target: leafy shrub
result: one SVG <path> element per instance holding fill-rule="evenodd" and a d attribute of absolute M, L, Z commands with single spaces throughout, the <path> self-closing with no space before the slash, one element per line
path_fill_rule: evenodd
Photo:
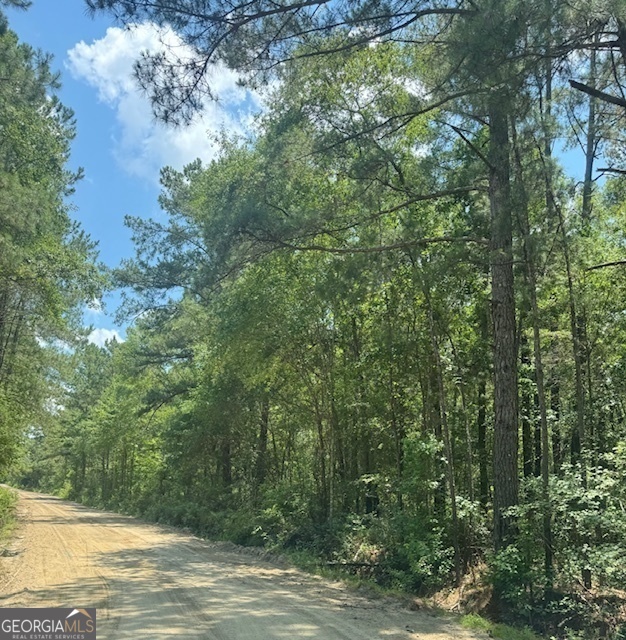
<path fill-rule="evenodd" d="M 0 537 L 5 537 L 14 524 L 16 516 L 17 495 L 14 491 L 0 486 Z"/>

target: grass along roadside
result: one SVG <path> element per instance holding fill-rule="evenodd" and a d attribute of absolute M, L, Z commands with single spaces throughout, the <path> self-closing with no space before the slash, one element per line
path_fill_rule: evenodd
<path fill-rule="evenodd" d="M 415 607 L 427 611 L 434 616 L 444 616 L 457 621 L 463 627 L 469 630 L 483 632 L 489 637 L 504 640 L 542 640 L 542 636 L 538 635 L 528 628 L 513 627 L 506 624 L 493 622 L 475 613 L 461 614 L 449 610 L 439 605 L 429 598 L 418 598 L 413 594 L 400 590 L 381 586 L 369 579 L 347 574 L 340 567 L 330 566 L 322 561 L 312 553 L 280 550 L 279 555 L 298 568 L 309 573 L 315 574 L 328 579 L 341 581 L 348 587 L 365 593 L 369 596 L 377 598 L 388 597 L 403 601 L 411 608 Z"/>
<path fill-rule="evenodd" d="M 18 499 L 17 493 L 11 489 L 4 486 L 0 486 L 0 546 L 4 546 L 11 536 L 17 523 L 16 507 Z"/>
<path fill-rule="evenodd" d="M 529 629 L 524 629 L 516 628 L 503 624 L 492 622 L 476 614 L 471 613 L 463 616 L 461 619 L 461 625 L 465 628 L 475 631 L 484 631 L 491 637 L 503 640 L 539 640 L 541 636 L 538 636 Z"/>

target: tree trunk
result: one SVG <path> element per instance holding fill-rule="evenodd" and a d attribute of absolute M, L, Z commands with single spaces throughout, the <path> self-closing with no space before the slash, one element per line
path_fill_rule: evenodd
<path fill-rule="evenodd" d="M 431 344 L 437 373 L 437 388 L 439 399 L 440 417 L 445 455 L 445 473 L 450 497 L 452 529 L 451 535 L 454 552 L 455 572 L 455 582 L 459 586 L 461 577 L 461 558 L 459 538 L 460 533 L 456 501 L 456 489 L 454 465 L 451 440 L 447 417 L 446 400 L 441 359 L 434 323 L 433 312 L 429 293 L 426 289 L 425 295 L 428 312 Z"/>
<path fill-rule="evenodd" d="M 559 382 L 555 373 L 550 387 L 550 405 L 553 418 L 552 439 L 552 446 L 553 464 L 554 472 L 558 473 L 560 469 L 562 460 L 562 447 L 560 429 L 560 391 Z"/>
<path fill-rule="evenodd" d="M 385 294 L 387 337 L 388 344 L 387 348 L 389 356 L 388 373 L 388 385 L 389 407 L 391 426 L 391 430 L 394 439 L 395 457 L 395 462 L 398 487 L 402 485 L 404 462 L 404 442 L 406 434 L 402 419 L 398 414 L 398 386 L 395 379 L 394 356 L 394 328 L 392 322 L 393 315 L 391 305 L 387 295 Z M 403 510 L 403 497 L 401 491 L 397 490 L 396 495 L 399 510 Z"/>
<path fill-rule="evenodd" d="M 530 303 L 530 312 L 533 335 L 534 373 L 536 392 L 534 398 L 539 410 L 539 426 L 535 429 L 534 448 L 534 474 L 542 479 L 542 497 L 544 552 L 544 564 L 548 584 L 552 583 L 552 544 L 551 513 L 549 497 L 549 475 L 550 441 L 547 416 L 547 409 L 541 343 L 540 316 L 537 293 L 536 251 L 530 231 L 530 222 L 528 208 L 528 195 L 525 187 L 520 149 L 516 145 L 515 152 L 516 181 L 519 193 L 520 209 L 519 219 L 523 238 L 523 250 Z M 546 144 L 546 152 L 550 151 L 549 140 Z"/>
<path fill-rule="evenodd" d="M 439 391 L 439 374 L 437 364 L 435 360 L 435 354 L 432 349 L 429 355 L 430 374 L 428 388 L 429 416 L 429 423 L 432 427 L 435 438 L 437 442 L 443 442 L 443 434 L 441 398 Z M 446 471 L 443 467 L 443 462 L 440 455 L 436 455 L 434 461 L 434 477 L 436 483 L 434 487 L 433 499 L 434 515 L 442 523 L 445 518 L 445 510 L 446 496 L 445 483 Z"/>
<path fill-rule="evenodd" d="M 590 221 L 592 211 L 593 181 L 593 168 L 595 157 L 597 140 L 596 125 L 596 97 L 589 95 L 589 101 L 586 142 L 585 161 L 585 171 L 583 185 L 582 216 L 583 226 L 586 229 Z M 590 55 L 590 70 L 588 84 L 591 88 L 596 88 L 596 50 L 592 48 Z M 597 43 L 597 34 L 593 40 Z"/>
<path fill-rule="evenodd" d="M 515 531 L 514 521 L 505 511 L 518 503 L 518 398 L 516 332 L 512 240 L 509 140 L 507 117 L 507 102 L 504 96 L 498 94 L 491 97 L 489 106 L 490 136 L 489 156 L 490 166 L 490 178 L 489 191 L 491 215 L 491 273 L 494 374 L 494 439 L 493 458 L 494 480 L 494 542 L 496 550 L 503 548 L 512 541 Z"/>
<path fill-rule="evenodd" d="M 259 425 L 259 433 L 257 443 L 257 451 L 255 477 L 255 494 L 258 494 L 258 490 L 265 481 L 267 469 L 267 447 L 268 441 L 269 419 L 270 406 L 269 405 L 269 396 L 265 393 L 261 401 Z"/>
<path fill-rule="evenodd" d="M 465 431 L 465 441 L 467 449 L 466 454 L 466 472 L 468 496 L 471 502 L 474 502 L 475 494 L 473 477 L 474 459 L 474 450 L 469 417 L 470 415 L 470 410 L 467 402 L 465 386 L 463 380 L 463 372 L 459 355 L 451 335 L 448 333 L 448 337 L 456 365 L 458 382 L 457 386 L 458 388 L 461 401 L 461 406 Z"/>
<path fill-rule="evenodd" d="M 481 376 L 479 381 L 478 396 L 477 427 L 478 436 L 477 439 L 477 450 L 479 465 L 479 496 L 482 507 L 486 509 L 490 498 L 488 468 L 488 460 L 486 440 L 487 431 L 486 416 L 486 383 L 485 378 Z"/>
<path fill-rule="evenodd" d="M 525 381 L 524 372 L 528 377 L 531 365 L 530 349 L 526 335 L 521 331 L 520 340 L 520 363 L 522 367 L 522 377 L 520 395 L 520 419 L 522 430 L 522 454 L 523 474 L 526 479 L 533 475 L 534 467 L 534 454 L 532 424 L 532 395 L 530 391 L 528 379 Z"/>
<path fill-rule="evenodd" d="M 220 451 L 221 480 L 225 488 L 229 488 L 232 484 L 232 460 L 231 443 L 229 438 L 225 437 L 221 444 Z"/>

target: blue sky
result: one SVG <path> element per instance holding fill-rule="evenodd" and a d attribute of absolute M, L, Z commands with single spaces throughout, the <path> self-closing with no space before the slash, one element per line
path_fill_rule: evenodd
<path fill-rule="evenodd" d="M 126 214 L 157 218 L 160 214 L 157 199 L 159 192 L 158 178 L 160 166 L 169 165 L 179 168 L 198 157 L 208 161 L 216 154 L 211 135 L 223 129 L 242 131 L 257 103 L 255 98 L 236 86 L 237 75 L 225 69 L 218 70 L 215 82 L 221 99 L 220 103 L 207 103 L 204 114 L 184 130 L 168 129 L 152 119 L 148 102 L 136 88 L 131 72 L 133 62 L 142 50 L 159 48 L 159 39 L 175 43 L 176 35 L 147 24 L 139 25 L 132 34 L 119 28 L 107 17 L 90 18 L 82 0 L 35 0 L 27 12 L 7 10 L 10 26 L 24 42 L 54 55 L 53 68 L 61 72 L 63 85 L 59 94 L 63 103 L 74 110 L 77 121 L 77 136 L 73 144 L 71 167 L 84 167 L 85 179 L 79 183 L 72 201 L 76 209 L 74 214 L 91 237 L 99 243 L 100 258 L 107 266 L 114 267 L 134 253 L 129 230 L 122 224 Z M 93 341 L 101 343 L 115 332 L 124 336 L 123 327 L 115 326 L 114 313 L 119 303 L 119 294 L 113 293 L 105 298 L 106 313 L 86 309 L 85 322 L 94 326 Z"/>

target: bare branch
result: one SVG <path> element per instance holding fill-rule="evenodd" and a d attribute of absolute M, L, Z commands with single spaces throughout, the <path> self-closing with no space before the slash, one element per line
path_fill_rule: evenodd
<path fill-rule="evenodd" d="M 449 126 L 457 133 L 468 146 L 482 161 L 490 170 L 493 170 L 494 168 L 487 158 L 481 151 L 464 133 L 461 129 L 454 125 L 450 124 Z"/>
<path fill-rule="evenodd" d="M 477 192 L 485 192 L 488 190 L 486 186 L 478 185 L 469 185 L 471 186 L 459 187 L 423 194 L 416 195 L 398 204 L 386 209 L 383 209 L 365 217 L 360 217 L 341 226 L 328 228 L 318 228 L 314 230 L 309 234 L 299 236 L 300 241 L 307 237 L 312 237 L 322 235 L 330 235 L 347 231 L 354 228 L 374 221 L 387 215 L 398 212 L 413 204 L 421 202 L 425 202 Z M 286 217 L 290 218 L 292 215 L 285 209 L 267 200 L 266 199 L 265 204 L 279 211 Z M 261 238 L 254 236 L 257 241 Z"/>
<path fill-rule="evenodd" d="M 598 264 L 587 268 L 586 271 L 591 271 L 609 267 L 620 266 L 626 265 L 626 260 L 620 260 L 614 261 Z"/>
<path fill-rule="evenodd" d="M 609 167 L 605 167 L 607 168 L 598 168 L 597 171 L 603 173 L 613 173 L 621 175 L 626 175 L 626 170 L 622 169 L 615 168 Z"/>
<path fill-rule="evenodd" d="M 591 96 L 612 104 L 626 108 L 626 100 L 597 89 L 585 84 L 570 79 L 569 82 L 572 88 L 576 89 Z"/>
<path fill-rule="evenodd" d="M 419 246 L 426 246 L 439 243 L 471 243 L 488 246 L 489 242 L 486 238 L 462 236 L 438 236 L 440 237 L 422 238 L 398 242 L 386 245 L 367 247 L 326 247 L 322 245 L 310 244 L 312 245 L 296 245 L 286 242 L 278 240 L 275 242 L 280 246 L 291 250 L 304 251 L 319 251 L 336 254 L 377 253 Z"/>

